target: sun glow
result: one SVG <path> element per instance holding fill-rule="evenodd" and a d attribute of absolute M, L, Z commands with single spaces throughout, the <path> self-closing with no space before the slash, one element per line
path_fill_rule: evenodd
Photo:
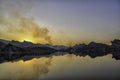
<path fill-rule="evenodd" d="M 35 40 L 31 38 L 24 38 L 20 40 L 22 42 L 26 41 L 35 43 Z"/>
<path fill-rule="evenodd" d="M 31 39 L 23 39 L 23 41 L 26 41 L 33 42 Z"/>
<path fill-rule="evenodd" d="M 21 42 L 27 41 L 30 42 L 37 44 L 36 43 L 46 44 L 48 42 L 44 40 L 45 39 L 39 38 L 28 37 L 24 37 L 19 40 Z"/>

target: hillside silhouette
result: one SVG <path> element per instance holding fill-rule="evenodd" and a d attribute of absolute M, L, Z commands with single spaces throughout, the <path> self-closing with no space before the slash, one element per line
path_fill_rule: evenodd
<path fill-rule="evenodd" d="M 70 46 L 58 45 L 42 44 L 35 44 L 31 42 L 26 41 L 22 42 L 15 41 L 13 40 L 14 41 L 2 40 L 1 38 L 0 43 L 0 63 L 8 61 L 13 61 L 18 59 L 22 59 L 22 57 L 27 56 L 27 57 L 22 60 L 27 60 L 40 56 L 38 57 L 43 57 L 43 56 L 45 57 L 55 55 L 59 56 L 60 55 L 69 54 L 73 54 L 81 56 L 87 56 L 87 55 L 91 57 L 92 58 L 99 57 L 97 56 L 102 56 L 110 54 L 112 54 L 112 58 L 115 58 L 116 60 L 120 60 L 120 40 L 118 39 L 114 39 L 116 40 L 111 41 L 111 45 L 109 45 L 101 43 L 91 42 L 88 44 L 77 44 L 73 46 L 69 47 Z"/>

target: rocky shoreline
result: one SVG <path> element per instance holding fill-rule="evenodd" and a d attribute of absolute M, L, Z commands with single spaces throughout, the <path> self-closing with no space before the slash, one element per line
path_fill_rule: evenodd
<path fill-rule="evenodd" d="M 71 47 L 69 47 L 61 45 L 57 45 L 43 44 L 34 44 L 30 42 L 25 41 L 23 42 L 14 41 L 0 40 L 0 63 L 4 62 L 5 61 L 12 61 L 16 59 L 20 58 L 27 55 L 28 57 L 32 55 L 37 56 L 46 56 L 46 55 L 48 56 L 53 54 L 56 55 L 53 53 L 60 52 L 59 56 L 60 55 L 62 54 L 60 53 L 66 53 L 73 54 L 81 56 L 85 56 L 87 55 L 93 58 L 100 56 L 109 55 L 107 54 L 112 54 L 112 58 L 115 58 L 116 60 L 120 60 L 120 40 L 118 39 L 114 39 L 116 40 L 111 41 L 111 45 L 109 45 L 101 43 L 92 42 L 88 44 L 77 44 Z"/>

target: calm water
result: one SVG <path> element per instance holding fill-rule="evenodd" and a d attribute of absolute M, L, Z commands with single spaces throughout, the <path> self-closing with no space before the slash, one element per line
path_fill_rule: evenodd
<path fill-rule="evenodd" d="M 95 59 L 88 57 L 90 56 L 82 57 L 71 54 L 65 54 L 67 55 L 54 56 L 48 57 L 34 58 L 31 60 L 26 61 L 20 60 L 16 62 L 7 62 L 0 64 L 0 80 L 6 79 L 11 80 L 28 80 L 32 79 L 37 80 L 56 79 L 67 78 L 71 79 L 78 78 L 108 78 L 108 77 L 113 79 L 116 78 L 120 78 L 119 76 L 120 72 L 120 61 L 110 58 L 113 56 L 109 55 L 106 55 L 108 56 L 93 58 Z"/>

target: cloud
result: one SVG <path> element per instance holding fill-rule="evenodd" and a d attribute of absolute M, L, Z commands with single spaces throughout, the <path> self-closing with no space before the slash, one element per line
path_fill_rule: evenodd
<path fill-rule="evenodd" d="M 21 2 L 15 1 L 14 3 L 14 0 L 12 1 L 1 1 L 0 4 L 0 29 L 1 27 L 0 32 L 0 37 L 4 39 L 14 40 L 18 40 L 19 41 L 25 38 L 28 38 L 33 40 L 33 42 L 46 43 L 52 43 L 51 38 L 51 36 L 49 34 L 49 30 L 45 27 L 38 25 L 32 17 L 29 17 L 25 14 L 31 10 L 33 2 L 32 4 L 31 0 L 30 2 L 24 1 L 26 2 L 20 1 Z"/>

